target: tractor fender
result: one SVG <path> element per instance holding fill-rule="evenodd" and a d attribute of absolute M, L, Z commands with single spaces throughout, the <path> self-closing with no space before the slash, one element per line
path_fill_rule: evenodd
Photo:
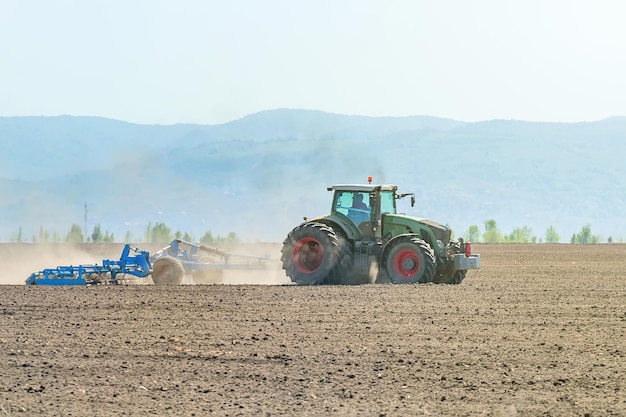
<path fill-rule="evenodd" d="M 405 237 L 416 237 L 420 239 L 424 240 L 423 237 L 418 234 L 412 233 L 405 233 L 407 234 L 402 234 L 395 236 L 386 242 L 384 244 L 382 249 L 381 258 L 381 267 L 384 267 L 387 256 L 390 250 L 394 245 L 397 241 Z M 426 243 L 431 244 L 429 242 L 425 241 Z"/>
<path fill-rule="evenodd" d="M 319 218 L 314 220 L 316 221 L 325 224 L 334 229 L 336 233 L 342 234 L 345 238 L 351 241 L 354 241 L 362 239 L 362 235 L 357 226 L 345 216 L 341 214 L 333 214 Z"/>

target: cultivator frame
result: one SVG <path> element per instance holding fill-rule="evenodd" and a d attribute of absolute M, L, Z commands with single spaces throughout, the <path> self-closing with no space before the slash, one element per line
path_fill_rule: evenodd
<path fill-rule="evenodd" d="M 150 258 L 152 262 L 161 257 L 166 256 L 171 256 L 181 261 L 186 272 L 206 270 L 218 270 L 235 269 L 239 270 L 252 269 L 265 269 L 269 260 L 268 256 L 263 257 L 226 252 L 216 248 L 200 244 L 188 242 L 180 239 L 175 239 L 166 247 L 154 253 Z"/>
<path fill-rule="evenodd" d="M 148 276 L 151 272 L 151 264 L 148 252 L 130 246 L 130 244 L 125 244 L 120 260 L 103 260 L 101 265 L 94 264 L 71 266 L 59 266 L 55 268 L 50 268 L 31 274 L 26 281 L 26 285 L 85 285 L 108 284 L 116 284 L 120 283 L 117 278 L 117 274 L 128 274 L 142 278 Z M 138 255 L 130 255 L 131 250 Z"/>
<path fill-rule="evenodd" d="M 96 264 L 61 266 L 50 268 L 31 274 L 26 280 L 26 285 L 45 285 L 54 286 L 79 285 L 123 284 L 128 282 L 129 275 L 133 278 L 145 278 L 153 273 L 153 267 L 157 261 L 168 265 L 166 274 L 171 274 L 172 264 L 176 267 L 181 276 L 176 280 L 179 284 L 183 274 L 192 275 L 197 283 L 220 283 L 222 278 L 222 271 L 228 269 L 249 270 L 268 269 L 269 255 L 265 257 L 230 253 L 214 248 L 203 245 L 175 239 L 166 247 L 156 252 L 152 255 L 147 251 L 125 244 L 119 260 L 103 260 L 101 265 Z M 131 256 L 131 251 L 137 254 Z"/>

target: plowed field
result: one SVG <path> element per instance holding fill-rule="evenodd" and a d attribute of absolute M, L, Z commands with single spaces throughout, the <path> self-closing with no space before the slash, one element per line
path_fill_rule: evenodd
<path fill-rule="evenodd" d="M 283 281 L 256 277 L 254 272 L 225 281 L 238 285 L 160 287 L 150 286 L 42 287 L 19 285 L 0 285 L 0 416 L 232 415 L 449 416 L 625 416 L 626 408 L 626 245 L 473 245 L 482 258 L 482 270 L 470 272 L 460 286 L 379 284 L 348 287 L 299 287 L 288 285 L 253 285 Z M 15 270 L 18 256 L 7 246 L 0 248 L 0 260 L 5 271 Z M 29 247 L 18 252 L 25 257 L 37 248 Z M 23 282 L 26 276 L 12 276 L 13 282 Z M 117 257 L 118 245 L 106 256 Z"/>

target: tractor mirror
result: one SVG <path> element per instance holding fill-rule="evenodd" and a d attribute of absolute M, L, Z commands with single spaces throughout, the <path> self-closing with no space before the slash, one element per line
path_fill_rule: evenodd
<path fill-rule="evenodd" d="M 403 198 L 410 195 L 411 197 L 411 207 L 413 207 L 415 203 L 415 197 L 413 193 L 406 193 L 404 194 L 400 194 L 396 196 L 396 200 L 397 199 Z"/>

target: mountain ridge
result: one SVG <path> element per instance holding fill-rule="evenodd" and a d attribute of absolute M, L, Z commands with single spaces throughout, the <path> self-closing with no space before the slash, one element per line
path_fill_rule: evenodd
<path fill-rule="evenodd" d="M 330 200 L 326 187 L 335 183 L 360 183 L 373 174 L 375 182 L 397 183 L 404 192 L 415 192 L 418 202 L 408 213 L 450 224 L 459 236 L 469 227 L 493 218 L 505 234 L 514 227 L 529 226 L 540 239 L 546 227 L 555 225 L 564 243 L 586 223 L 605 238 L 626 237 L 620 215 L 626 206 L 626 170 L 620 160 L 626 149 L 626 116 L 591 122 L 557 123 L 496 120 L 469 123 L 427 116 L 386 117 L 348 116 L 309 110 L 276 109 L 257 113 L 221 125 L 140 125 L 103 118 L 76 116 L 0 118 L 0 214 L 5 221 L 0 227 L 0 241 L 8 239 L 21 225 L 25 236 L 35 235 L 41 226 L 65 233 L 71 224 L 83 225 L 84 205 L 88 205 L 87 231 L 98 223 L 121 239 L 128 230 L 138 237 L 148 222 L 162 221 L 175 230 L 187 231 L 199 237 L 206 229 L 223 235 L 233 230 L 243 238 L 277 241 L 306 215 L 310 217 L 328 212 Z"/>

